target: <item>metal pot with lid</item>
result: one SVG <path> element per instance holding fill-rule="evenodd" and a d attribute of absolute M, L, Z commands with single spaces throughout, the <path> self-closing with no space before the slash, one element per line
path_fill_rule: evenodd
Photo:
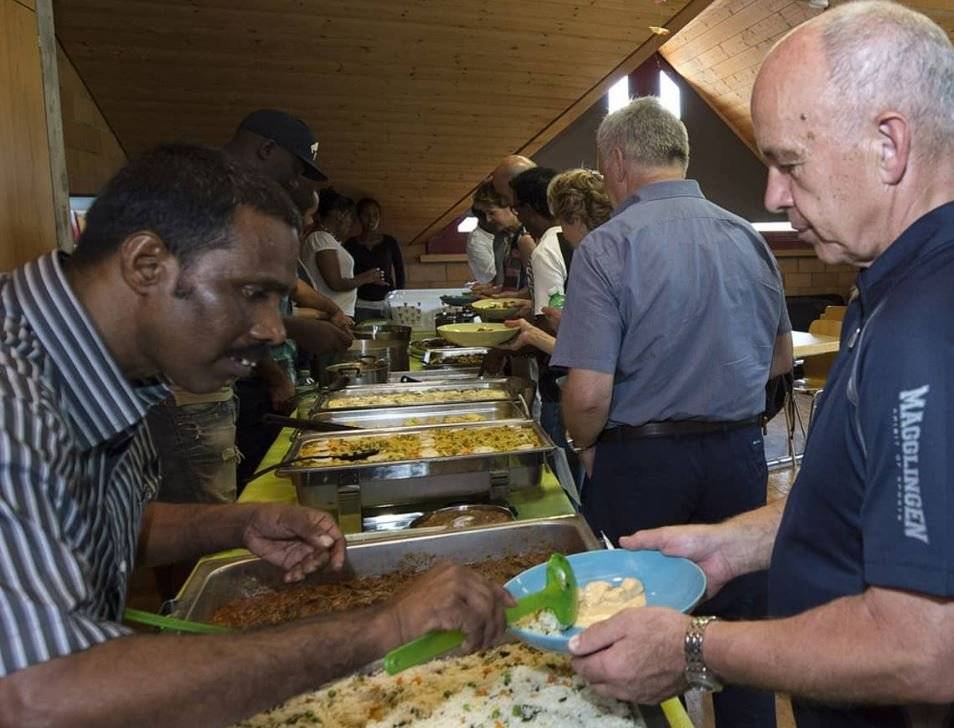
<path fill-rule="evenodd" d="M 339 389 L 345 386 L 387 383 L 390 370 L 388 360 L 380 359 L 375 356 L 364 355 L 342 363 L 326 366 L 326 371 L 332 379 L 329 389 Z"/>
<path fill-rule="evenodd" d="M 354 341 L 344 354 L 344 358 L 348 361 L 356 360 L 367 356 L 387 360 L 391 370 L 398 371 L 409 370 L 408 348 L 412 331 L 411 327 L 392 324 L 370 324 L 358 326 L 354 330 Z"/>

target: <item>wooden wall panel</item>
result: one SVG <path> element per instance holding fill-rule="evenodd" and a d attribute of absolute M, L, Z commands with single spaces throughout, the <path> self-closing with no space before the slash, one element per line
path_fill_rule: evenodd
<path fill-rule="evenodd" d="M 115 172 L 128 160 L 125 153 L 69 58 L 60 48 L 57 53 L 64 138 L 70 193 L 76 195 L 95 195 Z"/>
<path fill-rule="evenodd" d="M 56 246 L 53 194 L 36 15 L 31 8 L 17 0 L 0 0 L 0 262 L 0 270 L 6 271 Z"/>
<path fill-rule="evenodd" d="M 749 108 L 751 93 L 756 74 L 769 49 L 788 31 L 823 11 L 811 8 L 802 0 L 716 0 L 664 44 L 660 52 L 750 148 L 755 149 L 754 136 Z M 950 0 L 910 0 L 903 3 L 929 16 L 954 38 L 954 2 Z M 831 0 L 832 8 L 846 0 Z"/>

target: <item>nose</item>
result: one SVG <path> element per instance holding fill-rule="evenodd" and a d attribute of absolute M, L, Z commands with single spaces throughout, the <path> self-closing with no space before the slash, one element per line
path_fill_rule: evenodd
<path fill-rule="evenodd" d="M 283 343 L 286 338 L 286 332 L 280 307 L 276 306 L 262 306 L 260 311 L 250 331 L 250 335 L 258 342 L 276 345 Z"/>
<path fill-rule="evenodd" d="M 775 167 L 771 165 L 769 168 L 764 201 L 765 208 L 770 212 L 775 213 L 779 213 L 794 206 L 790 185 L 790 179 Z"/>

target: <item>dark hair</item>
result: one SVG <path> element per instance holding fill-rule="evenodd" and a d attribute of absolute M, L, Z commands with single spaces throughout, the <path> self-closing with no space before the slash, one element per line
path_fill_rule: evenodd
<path fill-rule="evenodd" d="M 478 186 L 473 195 L 473 205 L 482 204 L 504 208 L 509 206 L 505 199 L 498 193 L 491 182 L 485 181 Z"/>
<path fill-rule="evenodd" d="M 237 208 L 246 206 L 300 230 L 301 218 L 288 195 L 276 182 L 229 159 L 223 152 L 205 147 L 182 144 L 170 144 L 156 147 L 124 166 L 108 183 L 87 214 L 85 227 L 71 260 L 78 264 L 96 262 L 115 252 L 123 241 L 135 232 L 150 231 L 159 237 L 184 268 L 203 252 L 231 245 L 230 228 Z"/>
<path fill-rule="evenodd" d="M 550 182 L 557 174 L 554 169 L 543 167 L 535 167 L 526 170 L 512 178 L 509 184 L 515 195 L 515 205 L 521 203 L 529 205 L 534 211 L 545 218 L 552 218 L 547 199 L 547 190 Z"/>
<path fill-rule="evenodd" d="M 333 213 L 338 212 L 349 216 L 353 216 L 355 211 L 355 203 L 351 198 L 339 193 L 332 188 L 325 188 L 320 191 L 319 196 L 318 218 L 324 218 Z"/>
<path fill-rule="evenodd" d="M 370 206 L 376 206 L 380 211 L 381 207 L 380 204 L 373 198 L 366 197 L 359 200 L 356 205 L 356 211 L 358 215 L 365 209 Z"/>

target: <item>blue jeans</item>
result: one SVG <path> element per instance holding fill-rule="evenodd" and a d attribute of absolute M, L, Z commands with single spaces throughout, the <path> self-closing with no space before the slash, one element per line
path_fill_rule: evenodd
<path fill-rule="evenodd" d="M 236 498 L 236 468 L 240 456 L 235 441 L 236 408 L 234 400 L 177 406 L 171 398 L 151 409 L 147 416 L 147 423 L 160 459 L 162 476 L 157 500 L 164 502 L 233 502 Z"/>
<path fill-rule="evenodd" d="M 767 471 L 761 429 L 756 425 L 725 432 L 653 438 L 615 440 L 611 437 L 602 438 L 597 445 L 592 479 L 585 484 L 582 495 L 584 516 L 598 536 L 601 530 L 616 544 L 620 537 L 639 530 L 678 524 L 719 522 L 737 514 L 760 507 L 766 503 Z M 767 572 L 757 572 L 732 580 L 713 598 L 697 606 L 694 613 L 732 619 L 764 618 L 767 610 Z M 732 686 L 712 696 L 718 728 L 762 728 L 775 725 L 774 696 L 768 692 Z"/>

